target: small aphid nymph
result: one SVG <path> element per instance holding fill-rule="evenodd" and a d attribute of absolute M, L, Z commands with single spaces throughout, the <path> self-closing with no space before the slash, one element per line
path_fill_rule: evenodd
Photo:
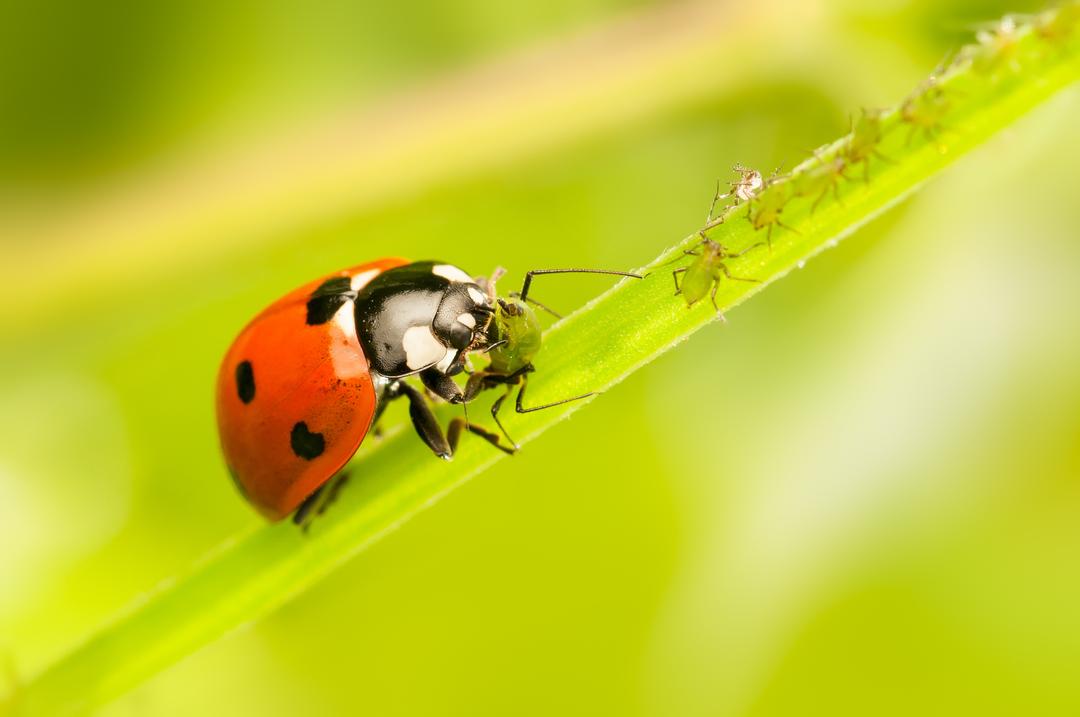
<path fill-rule="evenodd" d="M 1034 27 L 1039 36 L 1049 42 L 1057 44 L 1065 43 L 1080 30 L 1080 3 L 1074 0 L 1044 11 L 1035 18 Z"/>
<path fill-rule="evenodd" d="M 986 28 L 981 29 L 976 32 L 977 45 L 965 48 L 970 55 L 975 70 L 996 79 L 1003 69 L 1015 74 L 1021 70 L 1017 57 L 1018 50 L 1019 26 L 1014 16 L 1007 15 L 998 22 Z"/>
<path fill-rule="evenodd" d="M 739 252 L 730 252 L 721 244 L 705 237 L 702 232 L 702 241 L 692 249 L 684 250 L 684 254 L 696 257 L 689 266 L 674 270 L 672 274 L 676 289 L 675 294 L 683 296 L 687 303 L 688 309 L 708 295 L 721 320 L 725 320 L 716 302 L 716 295 L 722 278 L 746 282 L 761 283 L 756 279 L 733 276 L 724 262 L 727 259 L 740 257 L 749 251 L 764 244 L 759 242 Z"/>
<path fill-rule="evenodd" d="M 935 140 L 944 126 L 944 120 L 952 106 L 951 100 L 935 75 L 931 75 L 928 79 L 919 85 L 914 92 L 905 99 L 900 108 L 900 119 L 910 127 L 906 142 L 909 145 L 920 129 L 929 141 Z"/>
<path fill-rule="evenodd" d="M 799 232 L 781 222 L 780 217 L 787 203 L 791 197 L 787 191 L 788 182 L 782 177 L 777 177 L 775 174 L 766 181 L 763 189 L 749 202 L 746 217 L 756 231 L 767 228 L 766 242 L 771 251 L 771 237 L 774 226 L 779 226 L 795 233 Z"/>
<path fill-rule="evenodd" d="M 841 153 L 849 165 L 856 165 L 862 163 L 864 167 L 864 180 L 868 183 L 870 179 L 869 168 L 870 159 L 874 157 L 887 162 L 892 162 L 888 158 L 881 154 L 877 148 L 882 140 L 884 133 L 882 122 L 885 112 L 884 110 L 864 108 L 858 120 L 853 122 L 849 138 Z"/>
<path fill-rule="evenodd" d="M 849 164 L 843 155 L 839 155 L 826 159 L 824 155 L 815 150 L 816 164 L 793 174 L 791 183 L 793 197 L 816 197 L 811 207 L 811 213 L 815 211 L 819 204 L 827 195 L 831 189 L 838 203 L 842 204 L 839 192 L 839 184 L 841 179 L 846 179 L 845 172 Z"/>

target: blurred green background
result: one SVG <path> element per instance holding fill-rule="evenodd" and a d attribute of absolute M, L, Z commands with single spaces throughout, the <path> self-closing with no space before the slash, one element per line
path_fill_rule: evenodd
<path fill-rule="evenodd" d="M 653 715 L 1075 714 L 1080 712 L 1080 320 L 1077 93 L 1055 99 L 880 220 L 643 370 L 582 412 L 415 519 L 284 609 L 201 650 L 111 705 L 103 714 L 630 714 Z M 856 108 L 896 102 L 980 21 L 1035 3 L 823 0 L 685 4 L 621 0 L 435 3 L 317 2 L 39 3 L 14 0 L 0 25 L 0 655 L 19 679 L 31 676 L 138 597 L 258 519 L 233 490 L 217 451 L 211 384 L 224 348 L 249 317 L 286 290 L 329 271 L 384 255 L 448 259 L 475 273 L 565 265 L 640 266 L 701 222 L 715 180 L 737 161 L 769 170 L 842 133 Z M 600 289 L 594 282 L 547 284 L 544 301 L 572 308 Z"/>

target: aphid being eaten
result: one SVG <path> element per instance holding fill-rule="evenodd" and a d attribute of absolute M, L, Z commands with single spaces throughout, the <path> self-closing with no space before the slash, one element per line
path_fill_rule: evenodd
<path fill-rule="evenodd" d="M 716 302 L 716 295 L 722 278 L 739 281 L 761 283 L 756 279 L 733 276 L 724 262 L 727 259 L 740 257 L 756 247 L 762 246 L 763 242 L 756 243 L 739 252 L 730 252 L 721 244 L 705 237 L 701 233 L 702 241 L 692 249 L 684 250 L 684 254 L 696 257 L 689 266 L 674 270 L 672 274 L 676 290 L 674 295 L 682 295 L 686 301 L 689 308 L 701 300 L 708 292 L 711 301 L 721 320 L 725 319 Z M 680 274 L 684 275 L 680 283 Z"/>
<path fill-rule="evenodd" d="M 789 183 L 774 175 L 766 181 L 763 190 L 748 202 L 748 208 L 746 216 L 755 230 L 767 229 L 767 237 L 766 242 L 771 251 L 771 235 L 774 226 L 779 226 L 799 234 L 799 232 L 781 221 L 780 217 L 790 198 L 787 189 Z"/>
<path fill-rule="evenodd" d="M 791 179 L 792 193 L 793 197 L 816 197 L 811 207 L 811 213 L 815 211 L 817 207 L 831 189 L 838 203 L 842 204 L 839 192 L 839 184 L 841 179 L 846 179 L 845 172 L 848 166 L 848 160 L 841 154 L 826 159 L 824 155 L 816 150 L 814 153 L 818 163 L 793 174 Z"/>
<path fill-rule="evenodd" d="M 498 415 L 506 398 L 517 387 L 515 409 L 517 413 L 529 413 L 588 398 L 596 393 L 592 392 L 532 407 L 522 406 L 529 375 L 536 370 L 532 362 L 542 345 L 542 329 L 538 318 L 530 303 L 557 317 L 562 318 L 546 306 L 528 297 L 533 276 L 573 273 L 606 274 L 641 279 L 641 275 L 627 272 L 581 269 L 532 270 L 527 273 L 521 291 L 511 293 L 507 299 L 496 297 L 495 281 L 500 274 L 499 269 L 485 284 L 486 292 L 493 302 L 494 315 L 487 331 L 488 344 L 485 351 L 490 361 L 484 369 L 471 373 L 463 393 L 463 403 L 471 402 L 483 390 L 505 387 L 504 393 L 495 400 L 491 407 L 491 416 L 509 444 L 509 448 L 496 441 L 493 445 L 508 453 L 516 452 L 519 446 L 509 435 Z M 467 425 L 467 419 L 453 419 Z"/>
<path fill-rule="evenodd" d="M 864 180 L 868 183 L 870 179 L 869 164 L 871 158 L 876 157 L 882 161 L 891 162 L 889 158 L 885 157 L 877 148 L 882 140 L 884 133 L 882 122 L 885 112 L 884 110 L 864 108 L 858 120 L 853 122 L 848 140 L 841 150 L 841 155 L 851 167 L 861 163 L 864 167 Z"/>
<path fill-rule="evenodd" d="M 936 140 L 944 125 L 943 121 L 953 105 L 951 100 L 935 75 L 930 75 L 900 106 L 900 116 L 902 121 L 910 126 L 906 142 L 909 145 L 917 132 L 921 129 L 928 141 Z"/>

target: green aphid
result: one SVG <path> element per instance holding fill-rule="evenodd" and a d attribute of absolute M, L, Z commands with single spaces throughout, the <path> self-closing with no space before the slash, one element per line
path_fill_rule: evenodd
<path fill-rule="evenodd" d="M 780 219 L 781 214 L 790 198 L 787 192 L 788 182 L 779 181 L 775 176 L 767 180 L 764 189 L 749 201 L 746 217 L 756 231 L 767 228 L 767 243 L 771 251 L 771 235 L 774 226 L 779 226 L 794 232 L 798 235 L 798 231 L 784 224 Z"/>
<path fill-rule="evenodd" d="M 1045 10 L 1036 17 L 1034 24 L 1035 30 L 1039 36 L 1050 42 L 1059 44 L 1064 43 L 1076 35 L 1080 25 L 1080 2 L 1066 2 L 1055 8 Z"/>
<path fill-rule="evenodd" d="M 971 57 L 973 67 L 977 72 L 997 78 L 1004 69 L 1014 74 L 1021 70 L 1017 56 L 1019 49 L 1019 27 L 1015 17 L 1007 15 L 998 22 L 986 28 L 978 30 L 976 34 L 977 45 L 966 48 Z"/>
<path fill-rule="evenodd" d="M 831 189 L 838 203 L 842 204 L 839 192 L 839 184 L 841 179 L 846 179 L 845 172 L 848 166 L 847 160 L 842 156 L 836 156 L 826 160 L 821 154 L 814 152 L 819 163 L 794 174 L 791 179 L 792 195 L 796 197 L 816 197 L 811 207 L 811 212 L 815 211 L 817 207 Z"/>
<path fill-rule="evenodd" d="M 944 121 L 953 103 L 934 75 L 923 83 L 902 104 L 900 110 L 901 120 L 910 126 L 907 141 L 909 145 L 916 133 L 921 129 L 928 140 L 935 140 L 944 126 Z"/>
<path fill-rule="evenodd" d="M 871 158 L 875 157 L 887 162 L 892 162 L 876 149 L 882 140 L 884 133 L 882 122 L 884 110 L 863 108 L 860 118 L 854 122 L 847 142 L 841 151 L 841 155 L 850 167 L 862 163 L 864 167 L 864 180 L 869 183 L 869 163 Z"/>
<path fill-rule="evenodd" d="M 491 362 L 484 369 L 475 371 L 470 376 L 462 393 L 462 405 L 468 404 L 482 392 L 489 389 L 502 388 L 504 392 L 491 405 L 491 415 L 509 446 L 503 445 L 498 435 L 469 422 L 467 417 L 454 419 L 449 432 L 458 435 L 464 429 L 480 436 L 504 452 L 515 453 L 519 446 L 508 434 L 499 417 L 499 412 L 504 402 L 516 387 L 515 412 L 530 413 L 590 397 L 592 392 L 536 406 L 524 407 L 523 401 L 530 374 L 534 372 L 533 360 L 542 347 L 543 334 L 539 319 L 531 304 L 560 318 L 557 314 L 528 295 L 534 276 L 572 274 L 597 274 L 642 279 L 641 275 L 630 272 L 574 268 L 533 270 L 528 272 L 520 292 L 513 292 L 505 299 L 497 296 L 494 284 L 504 271 L 497 269 L 491 278 L 479 280 L 482 288 L 487 291 L 493 314 L 486 330 L 486 338 L 492 342 L 484 350 Z"/>
<path fill-rule="evenodd" d="M 685 254 L 696 257 L 689 266 L 674 270 L 672 274 L 676 289 L 675 295 L 683 295 L 689 309 L 708 294 L 714 307 L 722 320 L 724 319 L 716 302 L 716 295 L 721 279 L 760 283 L 757 279 L 733 276 L 724 262 L 727 259 L 740 257 L 749 251 L 764 244 L 759 242 L 739 252 L 731 253 L 721 244 L 702 236 L 702 241 L 691 250 L 683 250 Z M 680 274 L 684 275 L 680 283 Z"/>

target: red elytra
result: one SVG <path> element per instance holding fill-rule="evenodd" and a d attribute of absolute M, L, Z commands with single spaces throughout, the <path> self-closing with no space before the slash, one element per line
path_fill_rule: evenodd
<path fill-rule="evenodd" d="M 303 501 L 342 468 L 357 450 L 369 430 L 378 405 L 368 360 L 357 339 L 352 310 L 339 311 L 334 319 L 318 325 L 307 325 L 307 302 L 314 291 L 331 279 L 347 277 L 355 291 L 384 271 L 409 263 L 401 258 L 387 258 L 334 273 L 298 288 L 270 305 L 246 326 L 227 351 L 217 379 L 216 406 L 220 438 L 227 465 L 238 486 L 252 504 L 270 520 L 280 520 L 294 511 Z"/>

